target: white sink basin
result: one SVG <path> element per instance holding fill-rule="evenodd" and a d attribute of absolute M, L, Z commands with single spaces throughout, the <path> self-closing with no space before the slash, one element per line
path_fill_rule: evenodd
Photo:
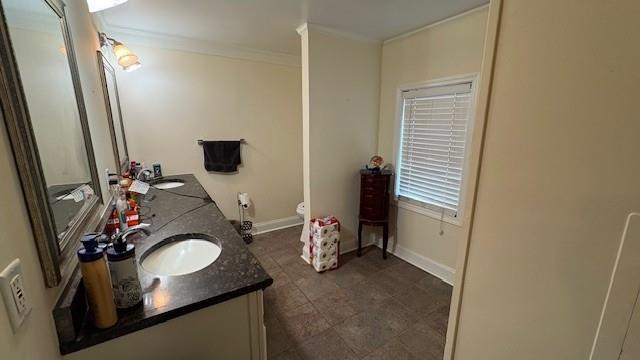
<path fill-rule="evenodd" d="M 168 182 L 163 182 L 153 185 L 155 188 L 164 190 L 169 189 L 180 187 L 184 185 L 184 183 L 183 182 L 171 181 L 166 181 Z"/>
<path fill-rule="evenodd" d="M 72 200 L 74 199 L 72 195 L 71 194 L 68 194 L 64 195 L 58 196 L 57 195 L 56 200 L 60 201 L 65 200 Z"/>
<path fill-rule="evenodd" d="M 217 260 L 221 252 L 221 247 L 217 244 L 213 242 L 199 238 L 186 238 L 168 242 L 152 251 L 142 259 L 142 267 L 147 271 L 158 275 L 169 276 L 186 275 L 200 270 L 208 266 Z"/>

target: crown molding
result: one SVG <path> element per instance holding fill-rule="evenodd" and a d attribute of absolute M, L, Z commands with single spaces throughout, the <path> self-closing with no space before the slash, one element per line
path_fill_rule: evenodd
<path fill-rule="evenodd" d="M 94 28 L 99 32 L 104 32 L 107 28 L 105 20 L 102 12 L 94 12 L 96 13 L 91 13 L 91 18 Z"/>
<path fill-rule="evenodd" d="M 415 34 L 429 29 L 466 16 L 483 10 L 489 8 L 489 3 L 482 5 L 452 16 L 435 22 L 416 29 L 410 31 L 390 38 L 383 41 L 383 44 L 387 44 L 391 42 L 405 38 Z"/>
<path fill-rule="evenodd" d="M 95 26 L 101 26 L 101 30 L 108 33 L 108 35 L 128 44 L 175 50 L 229 58 L 261 62 L 296 67 L 301 67 L 301 57 L 294 55 L 267 51 L 225 44 L 209 41 L 190 38 L 123 27 L 111 25 L 105 22 L 103 17 L 99 15 L 94 17 L 100 23 Z"/>
<path fill-rule="evenodd" d="M 60 20 L 57 15 L 53 12 L 49 14 L 40 12 L 31 12 L 20 8 L 8 7 L 5 9 L 7 16 L 11 18 L 8 22 L 11 27 L 19 28 L 24 30 L 40 32 L 52 34 L 61 34 L 60 24 Z"/>
<path fill-rule="evenodd" d="M 382 44 L 382 41 L 374 38 L 368 37 L 353 33 L 340 30 L 323 25 L 318 24 L 314 23 L 306 22 L 298 27 L 296 30 L 301 36 L 305 32 L 310 30 L 326 34 L 360 42 L 375 44 Z"/>

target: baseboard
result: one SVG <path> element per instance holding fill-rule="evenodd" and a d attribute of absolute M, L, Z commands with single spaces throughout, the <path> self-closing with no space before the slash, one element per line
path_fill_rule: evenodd
<path fill-rule="evenodd" d="M 357 242 L 355 239 L 351 239 L 353 240 L 340 241 L 340 254 L 342 255 L 357 250 Z"/>
<path fill-rule="evenodd" d="M 409 263 L 439 278 L 445 282 L 453 286 L 455 281 L 455 269 L 435 261 L 406 248 L 396 244 L 389 238 L 388 252 Z M 382 248 L 381 242 L 375 244 L 379 247 Z"/>
<path fill-rule="evenodd" d="M 291 227 L 301 225 L 303 224 L 303 220 L 296 216 L 289 217 L 278 219 L 262 222 L 254 223 L 253 225 L 252 234 L 255 235 L 269 232 L 282 229 Z"/>

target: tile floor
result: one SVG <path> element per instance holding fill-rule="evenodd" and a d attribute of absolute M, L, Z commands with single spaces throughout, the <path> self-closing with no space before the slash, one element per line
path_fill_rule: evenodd
<path fill-rule="evenodd" d="M 268 360 L 303 359 L 368 359 L 442 359 L 451 293 L 451 286 L 423 271 L 391 255 L 386 261 L 382 259 L 381 250 L 375 247 L 366 248 L 361 257 L 356 257 L 354 252 L 341 256 L 341 265 L 339 269 L 319 274 L 299 257 L 301 227 L 294 227 L 257 236 L 249 247 L 275 281 L 265 292 L 265 321 L 267 329 Z"/>

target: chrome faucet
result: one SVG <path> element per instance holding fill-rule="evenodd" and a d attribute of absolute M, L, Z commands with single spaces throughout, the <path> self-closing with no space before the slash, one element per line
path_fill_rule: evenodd
<path fill-rule="evenodd" d="M 153 170 L 152 170 L 148 168 L 144 168 L 136 175 L 136 179 L 139 180 L 147 182 L 148 181 L 151 179 L 152 179 L 153 173 L 154 175 Z"/>
<path fill-rule="evenodd" d="M 130 235 L 134 234 L 135 233 L 142 232 L 147 236 L 151 234 L 151 231 L 145 226 L 139 225 L 135 225 L 121 232 L 116 235 L 116 242 L 126 241 L 126 238 Z"/>

